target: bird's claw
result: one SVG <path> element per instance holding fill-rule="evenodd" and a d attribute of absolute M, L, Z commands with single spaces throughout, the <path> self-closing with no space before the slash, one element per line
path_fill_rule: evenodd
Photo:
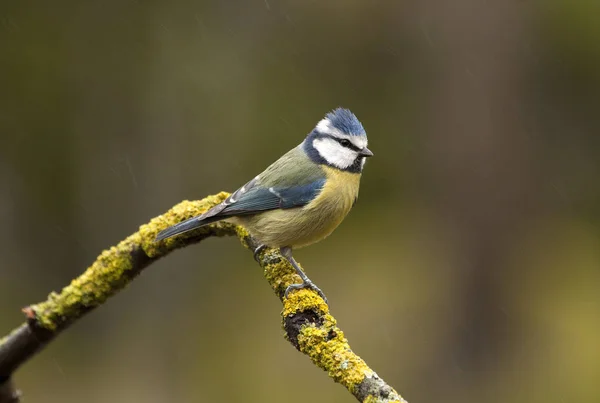
<path fill-rule="evenodd" d="M 290 291 L 303 289 L 305 288 L 309 288 L 316 292 L 325 302 L 328 305 L 328 301 L 325 295 L 322 290 L 313 283 L 310 281 L 306 281 L 302 283 L 289 285 L 285 291 L 284 296 L 287 299 Z"/>
<path fill-rule="evenodd" d="M 267 246 L 263 244 L 259 244 L 254 250 L 253 254 L 254 260 L 260 263 L 258 256 L 263 250 L 267 248 Z"/>

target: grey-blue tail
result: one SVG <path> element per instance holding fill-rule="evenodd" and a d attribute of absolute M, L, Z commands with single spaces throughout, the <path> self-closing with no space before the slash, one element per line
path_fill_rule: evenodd
<path fill-rule="evenodd" d="M 201 219 L 200 216 L 188 219 L 182 222 L 168 228 L 160 232 L 159 233 L 156 238 L 156 241 L 160 241 L 192 230 L 223 219 L 227 217 L 220 217 L 214 216 Z"/>

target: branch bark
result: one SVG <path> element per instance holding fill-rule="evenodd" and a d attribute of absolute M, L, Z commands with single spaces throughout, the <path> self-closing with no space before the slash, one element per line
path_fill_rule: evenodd
<path fill-rule="evenodd" d="M 115 246 L 102 252 L 96 260 L 86 271 L 58 293 L 51 293 L 46 301 L 23 308 L 27 321 L 0 340 L 0 403 L 18 403 L 20 394 L 14 387 L 11 377 L 20 366 L 42 349 L 65 329 L 84 315 L 105 302 L 108 298 L 124 288 L 147 266 L 177 249 L 191 245 L 213 236 L 237 236 L 245 247 L 253 251 L 257 244 L 245 229 L 228 223 L 220 222 L 203 227 L 178 237 L 160 242 L 153 241 L 159 231 L 183 220 L 201 213 L 224 200 L 229 194 L 223 192 L 195 202 L 184 201 L 162 215 L 141 226 L 139 230 Z M 283 298 L 286 286 L 301 281 L 288 262 L 275 249 L 266 249 L 259 254 L 258 259 L 267 280 L 283 304 L 282 319 L 286 337 L 295 348 L 309 357 L 314 364 L 326 371 L 333 380 L 341 384 L 360 401 L 371 403 L 406 402 L 395 390 L 384 381 L 357 355 L 353 352 L 325 302 L 313 290 L 305 289 L 291 293 L 287 299 Z"/>

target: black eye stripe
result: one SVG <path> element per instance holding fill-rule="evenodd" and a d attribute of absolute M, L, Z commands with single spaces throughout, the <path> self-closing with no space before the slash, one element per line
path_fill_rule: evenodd
<path fill-rule="evenodd" d="M 359 152 L 360 150 L 361 149 L 357 147 L 347 139 L 341 139 L 334 137 L 330 137 L 333 139 L 338 142 L 338 143 L 344 147 L 348 148 L 354 151 Z M 348 144 L 343 144 L 346 143 Z"/>

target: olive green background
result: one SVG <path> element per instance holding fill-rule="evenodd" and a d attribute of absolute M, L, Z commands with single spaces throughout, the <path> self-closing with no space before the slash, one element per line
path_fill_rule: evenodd
<path fill-rule="evenodd" d="M 437 402 L 590 403 L 600 400 L 600 135 L 600 3 L 586 0 L 232 1 L 4 1 L 0 5 L 0 331 L 4 334 L 24 320 L 19 308 L 41 300 L 84 270 L 100 252 L 180 201 L 237 188 L 301 140 L 327 111 L 341 105 L 353 110 L 365 126 L 375 155 L 366 165 L 359 202 L 339 229 L 326 241 L 297 252 L 296 257 L 329 298 L 332 311 L 356 352 L 411 403 Z M 353 398 L 282 339 L 278 302 L 248 252 L 235 239 L 211 239 L 155 263 L 125 291 L 76 324 L 15 375 L 27 402 L 350 402 Z"/>

